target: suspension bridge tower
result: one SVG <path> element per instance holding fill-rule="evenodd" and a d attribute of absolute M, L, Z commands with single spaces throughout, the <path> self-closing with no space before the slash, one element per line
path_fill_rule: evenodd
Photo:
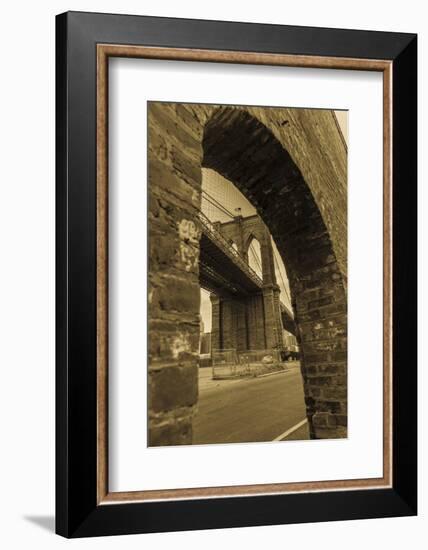
<path fill-rule="evenodd" d="M 234 349 L 238 351 L 251 350 L 281 350 L 283 346 L 283 326 L 280 296 L 280 289 L 276 279 L 274 254 L 270 232 L 257 214 L 245 217 L 240 215 L 236 216 L 230 221 L 222 223 L 218 222 L 213 224 L 215 230 L 236 252 L 236 256 L 247 265 L 248 270 L 255 271 L 248 265 L 254 241 L 259 243 L 260 252 L 258 276 L 259 280 L 258 287 L 251 292 L 236 292 L 233 296 L 229 289 L 221 290 L 211 294 L 212 310 L 212 349 Z M 227 272 L 221 275 L 227 278 Z M 247 274 L 243 273 L 242 278 Z"/>

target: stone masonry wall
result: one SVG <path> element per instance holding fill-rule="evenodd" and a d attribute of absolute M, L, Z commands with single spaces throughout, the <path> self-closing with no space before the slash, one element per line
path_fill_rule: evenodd
<path fill-rule="evenodd" d="M 188 122 L 183 110 L 174 106 L 151 104 L 148 109 L 149 139 L 149 364 L 149 445 L 192 443 L 192 418 L 198 395 L 198 377 L 197 354 L 199 343 L 199 314 L 200 298 L 198 272 L 200 230 L 195 223 L 195 216 L 200 205 L 201 171 L 201 137 Z"/>

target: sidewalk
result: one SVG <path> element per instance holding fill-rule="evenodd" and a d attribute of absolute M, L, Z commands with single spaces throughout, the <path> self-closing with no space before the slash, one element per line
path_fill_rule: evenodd
<path fill-rule="evenodd" d="M 231 385 L 240 383 L 254 379 L 249 377 L 244 377 L 232 379 L 218 380 L 212 380 L 212 367 L 205 367 L 203 368 L 199 368 L 199 392 Z M 300 368 L 300 362 L 296 361 L 287 363 L 287 370 L 270 373 L 269 372 L 269 376 L 274 376 L 292 372 L 294 372 L 295 369 Z"/>

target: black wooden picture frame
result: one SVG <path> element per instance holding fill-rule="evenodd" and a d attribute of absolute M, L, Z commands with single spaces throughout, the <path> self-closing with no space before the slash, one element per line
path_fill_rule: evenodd
<path fill-rule="evenodd" d="M 301 27 L 72 12 L 56 16 L 56 398 L 56 532 L 64 537 L 77 537 L 312 522 L 415 515 L 417 511 L 417 348 L 416 344 L 417 210 L 417 36 L 411 34 Z M 363 68 L 365 63 L 388 62 L 390 67 L 391 91 L 392 221 L 392 312 L 391 327 L 392 355 L 392 478 L 390 487 L 324 490 L 278 494 L 153 501 L 99 502 L 99 378 L 97 374 L 97 48 L 99 44 L 161 48 L 299 56 L 316 68 L 325 59 L 353 60 Z"/>

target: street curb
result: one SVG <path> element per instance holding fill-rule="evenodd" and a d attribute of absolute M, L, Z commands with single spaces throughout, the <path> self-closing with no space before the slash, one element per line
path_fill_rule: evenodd
<path fill-rule="evenodd" d="M 287 368 L 286 370 L 282 370 L 264 374 L 252 376 L 220 376 L 216 378 L 212 378 L 212 380 L 247 380 L 266 377 L 281 374 L 289 373 L 299 369 L 295 369 Z"/>
<path fill-rule="evenodd" d="M 275 375 L 288 373 L 292 372 L 291 369 L 287 369 L 287 370 L 278 371 L 270 373 L 268 373 L 256 376 L 253 378 L 260 378 L 267 377 Z"/>

